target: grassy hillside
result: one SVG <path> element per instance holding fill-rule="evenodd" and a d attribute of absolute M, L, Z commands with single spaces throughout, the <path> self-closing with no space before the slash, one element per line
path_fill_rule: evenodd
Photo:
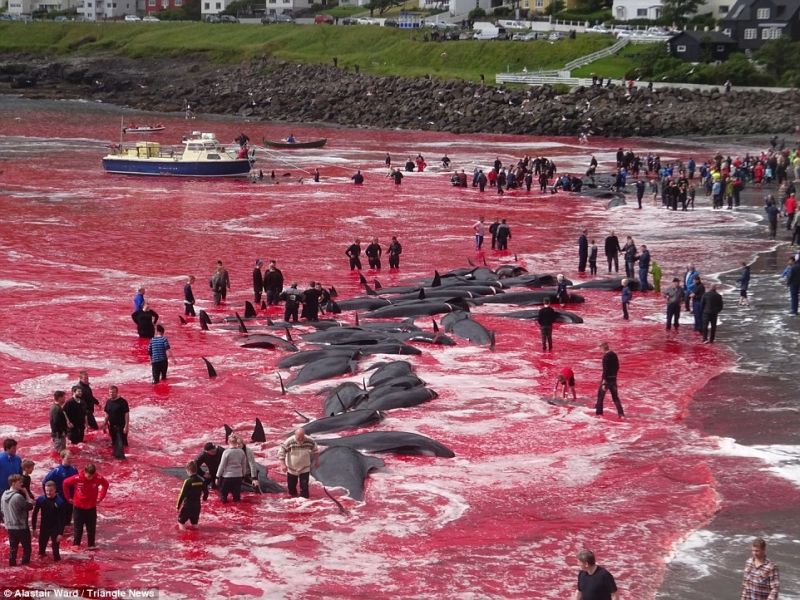
<path fill-rule="evenodd" d="M 211 24 L 201 23 L 100 23 L 2 22 L 0 26 L 0 55 L 19 52 L 57 55 L 111 52 L 134 58 L 151 58 L 169 56 L 203 55 L 217 64 L 233 64 L 264 55 L 277 59 L 311 63 L 331 63 L 334 56 L 338 57 L 340 66 L 360 65 L 361 71 L 381 75 L 421 76 L 426 74 L 445 79 L 455 78 L 478 81 L 482 72 L 491 83 L 496 72 L 560 68 L 569 61 L 611 45 L 614 41 L 608 36 L 579 36 L 577 40 L 523 42 L 473 41 L 424 42 L 422 32 L 372 26 L 284 25 Z"/>

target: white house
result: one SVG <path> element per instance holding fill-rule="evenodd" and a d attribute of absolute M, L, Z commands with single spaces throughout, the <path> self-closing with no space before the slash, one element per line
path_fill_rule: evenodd
<path fill-rule="evenodd" d="M 661 17 L 662 8 L 662 4 L 660 0 L 614 0 L 612 11 L 614 19 L 625 21 L 636 19 L 647 19 L 654 20 Z M 705 14 L 710 13 L 714 19 L 721 19 L 728 13 L 735 0 L 706 0 L 706 3 L 702 5 L 698 8 L 697 14 Z"/>
<path fill-rule="evenodd" d="M 77 7 L 78 13 L 86 19 L 90 21 L 95 21 L 121 17 L 129 14 L 133 15 L 137 14 L 137 0 L 83 0 Z"/>
<path fill-rule="evenodd" d="M 266 0 L 266 14 L 277 14 L 302 9 L 308 8 L 314 3 L 310 0 Z M 224 11 L 234 0 L 201 0 L 201 13 L 203 19 L 211 15 L 217 15 Z"/>

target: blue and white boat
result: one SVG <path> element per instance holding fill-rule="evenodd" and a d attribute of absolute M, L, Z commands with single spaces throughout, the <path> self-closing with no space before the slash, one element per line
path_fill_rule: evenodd
<path fill-rule="evenodd" d="M 102 159 L 103 168 L 108 173 L 135 175 L 154 175 L 192 177 L 247 177 L 255 160 L 246 146 L 238 147 L 235 143 L 230 150 L 223 147 L 212 133 L 194 132 L 183 139 L 183 146 L 173 147 L 163 146 L 157 142 L 137 142 L 133 147 L 114 146 L 111 153 Z"/>

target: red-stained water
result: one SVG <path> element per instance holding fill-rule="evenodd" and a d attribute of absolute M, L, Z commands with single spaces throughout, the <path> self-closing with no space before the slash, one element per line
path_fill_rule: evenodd
<path fill-rule="evenodd" d="M 61 565 L 34 560 L 34 568 L 0 569 L 4 583 L 119 588 L 152 586 L 177 597 L 564 598 L 575 588 L 574 552 L 590 547 L 614 574 L 626 599 L 653 599 L 674 544 L 708 522 L 720 505 L 708 459 L 718 444 L 683 425 L 682 418 L 693 393 L 736 359 L 724 346 L 700 346 L 690 326 L 665 336 L 660 298 L 636 294 L 630 323 L 622 321 L 617 294 L 589 290 L 586 303 L 573 307 L 586 323 L 556 326 L 554 353 L 541 354 L 537 326 L 492 315 L 517 308 L 493 304 L 475 309 L 473 317 L 498 333 L 495 352 L 460 340 L 454 349 L 422 345 L 423 355 L 411 358 L 417 372 L 440 396 L 424 406 L 394 411 L 377 429 L 416 431 L 452 447 L 457 458 L 383 456 L 387 466 L 369 476 L 363 504 L 338 495 L 351 514 L 343 517 L 315 482 L 310 502 L 275 496 L 246 497 L 241 505 L 221 505 L 214 495 L 204 507 L 200 533 L 175 530 L 175 501 L 180 481 L 160 473 L 159 467 L 183 465 L 209 440 L 221 443 L 223 422 L 249 436 L 256 416 L 264 422 L 269 442 L 255 452 L 275 480 L 284 481 L 276 454 L 282 436 L 300 422 L 295 412 L 320 417 L 323 381 L 280 394 L 276 365 L 283 352 L 240 348 L 238 332 L 179 325 L 184 276 L 195 273 L 197 304 L 213 317 L 230 315 L 252 297 L 250 278 L 255 259 L 276 259 L 288 281 L 320 280 L 346 298 L 363 293 L 343 254 L 353 237 L 399 238 L 404 247 L 400 272 L 366 273 L 387 287 L 485 260 L 490 268 L 516 261 L 535 273 L 563 273 L 577 281 L 577 236 L 584 226 L 600 247 L 611 228 L 648 246 L 669 280 L 692 260 L 705 276 L 728 269 L 760 249 L 740 236 L 752 226 L 743 216 L 707 210 L 667 214 L 648 202 L 642 212 L 629 207 L 607 211 L 596 201 L 516 191 L 502 196 L 451 187 L 447 173 L 408 174 L 399 187 L 385 177 L 385 151 L 398 163 L 421 152 L 432 166 L 445 151 L 458 169 L 541 154 L 553 158 L 562 170 L 584 170 L 591 152 L 607 170 L 618 147 L 615 140 L 538 139 L 291 127 L 297 139 L 330 138 L 326 148 L 292 154 L 260 154 L 257 167 L 276 172 L 280 185 L 104 175 L 99 160 L 118 135 L 119 113 L 105 106 L 33 103 L 7 99 L 0 107 L 0 211 L 2 215 L 0 312 L 3 316 L 0 436 L 19 439 L 21 456 L 35 459 L 34 486 L 54 463 L 46 417 L 53 389 L 69 389 L 82 369 L 88 370 L 98 398 L 114 383 L 132 406 L 129 460 L 114 461 L 104 435 L 93 432 L 77 450 L 77 466 L 93 460 L 112 487 L 100 510 L 98 552 L 65 550 Z M 178 359 L 170 365 L 169 382 L 151 387 L 145 342 L 138 340 L 130 316 L 137 287 L 144 285 Z M 243 131 L 253 140 L 286 138 L 288 126 L 157 117 L 168 129 L 152 139 L 171 144 L 190 130 L 212 131 L 225 143 Z M 629 420 L 619 423 L 609 397 L 605 417 L 597 419 L 590 408 L 600 375 L 600 341 L 608 341 L 621 357 L 620 392 Z M 513 232 L 510 254 L 474 253 L 471 226 L 480 215 L 507 218 Z M 559 369 L 568 365 L 576 371 L 581 407 L 563 408 L 545 404 Z M 213 309 L 207 282 L 218 258 L 226 263 L 233 285 L 226 308 Z M 707 155 L 717 149 L 627 139 L 625 146 L 660 152 L 662 159 Z M 356 188 L 348 178 L 358 167 L 365 173 L 366 185 Z M 213 362 L 220 377 L 208 379 L 201 356 Z M 355 381 L 380 357 L 361 359 Z M 322 182 L 309 181 L 314 167 L 320 167 Z M 311 329 L 301 324 L 293 337 Z"/>

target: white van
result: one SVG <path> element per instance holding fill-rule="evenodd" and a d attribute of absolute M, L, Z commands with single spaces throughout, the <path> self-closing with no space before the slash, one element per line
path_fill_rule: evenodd
<path fill-rule="evenodd" d="M 474 23 L 474 29 L 477 30 L 473 39 L 480 40 L 507 40 L 508 38 L 507 30 L 503 27 L 499 27 L 491 23 Z"/>

